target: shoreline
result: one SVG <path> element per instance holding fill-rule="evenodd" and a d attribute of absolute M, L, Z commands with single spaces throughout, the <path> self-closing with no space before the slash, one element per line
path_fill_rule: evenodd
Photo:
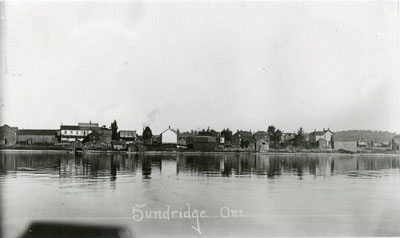
<path fill-rule="evenodd" d="M 335 151 L 325 151 L 327 152 L 320 151 L 312 151 L 290 152 L 283 152 L 276 151 L 262 152 L 240 151 L 214 151 L 210 152 L 192 151 L 145 151 L 141 152 L 115 151 L 104 151 L 88 150 L 82 154 L 124 154 L 133 155 L 137 154 L 150 155 L 180 155 L 178 154 L 187 155 L 213 155 L 236 154 L 241 155 L 245 154 L 252 155 L 349 155 L 353 156 L 358 155 L 383 156 L 400 156 L 400 153 L 394 153 L 396 152 L 388 153 L 380 153 L 376 152 L 368 153 L 359 152 L 349 153 L 343 153 Z M 10 153 L 41 153 L 64 154 L 74 154 L 74 151 L 70 150 L 62 150 L 30 149 L 0 149 L 0 153 L 5 152 Z"/>

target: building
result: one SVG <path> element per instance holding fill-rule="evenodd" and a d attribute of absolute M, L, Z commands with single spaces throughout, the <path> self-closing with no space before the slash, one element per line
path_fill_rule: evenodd
<path fill-rule="evenodd" d="M 18 128 L 14 127 L 11 127 L 5 124 L 6 125 L 1 126 L 0 129 L 0 145 L 15 145 L 17 142 L 17 136 Z"/>
<path fill-rule="evenodd" d="M 260 139 L 265 139 L 263 140 L 269 141 L 270 138 L 269 137 L 268 133 L 264 131 L 257 131 L 253 136 L 256 141 Z"/>
<path fill-rule="evenodd" d="M 336 150 L 341 150 L 351 152 L 357 152 L 357 141 L 335 141 L 334 139 L 333 144 L 333 149 Z"/>
<path fill-rule="evenodd" d="M 316 143 L 319 149 L 323 149 L 329 147 L 329 143 L 326 139 L 320 138 Z"/>
<path fill-rule="evenodd" d="M 318 144 L 319 145 L 318 141 L 321 139 L 327 141 L 327 146 L 331 146 L 331 144 L 333 133 L 329 128 L 326 131 L 325 128 L 321 131 L 318 131 L 314 130 L 314 132 L 310 133 L 310 142 L 314 144 Z"/>
<path fill-rule="evenodd" d="M 359 140 L 358 143 L 358 147 L 363 148 L 368 147 L 368 142 L 363 140 Z"/>
<path fill-rule="evenodd" d="M 333 149 L 336 150 L 341 150 L 351 152 L 357 152 L 357 144 L 358 144 L 357 140 L 352 139 L 344 135 L 336 134 L 332 136 Z"/>
<path fill-rule="evenodd" d="M 112 141 L 112 149 L 115 150 L 120 151 L 127 150 L 127 146 L 125 142 L 123 141 Z"/>
<path fill-rule="evenodd" d="M 84 147 L 83 143 L 78 140 L 76 140 L 76 141 L 72 143 L 72 147 L 74 148 L 71 148 L 75 151 L 83 151 Z"/>
<path fill-rule="evenodd" d="M 60 138 L 61 142 L 69 142 L 77 140 L 81 141 L 85 139 L 86 136 L 90 134 L 93 130 L 99 129 L 99 127 L 98 123 L 94 123 L 88 122 L 90 123 L 78 123 L 78 125 L 61 125 L 60 128 Z"/>
<path fill-rule="evenodd" d="M 178 140 L 177 132 L 169 127 L 169 128 L 164 131 L 160 134 L 161 138 L 161 143 L 164 144 L 177 144 Z"/>
<path fill-rule="evenodd" d="M 256 146 L 255 150 L 258 152 L 265 152 L 269 151 L 269 140 L 268 140 L 264 138 L 260 138 L 256 140 Z"/>
<path fill-rule="evenodd" d="M 394 151 L 399 152 L 400 150 L 400 135 L 397 135 L 393 137 L 391 143 L 393 152 Z"/>
<path fill-rule="evenodd" d="M 136 131 L 132 130 L 120 130 L 118 133 L 118 134 L 120 141 L 123 141 L 127 143 L 132 143 L 136 141 L 137 136 Z"/>
<path fill-rule="evenodd" d="M 196 135 L 192 132 L 183 132 L 178 134 L 178 145 L 186 146 L 191 147 L 193 146 L 193 140 L 195 136 Z"/>
<path fill-rule="evenodd" d="M 111 129 L 108 129 L 104 127 L 97 129 L 94 130 L 85 137 L 84 141 L 87 142 L 110 142 L 111 144 L 112 138 L 112 133 Z"/>
<path fill-rule="evenodd" d="M 17 143 L 22 144 L 53 144 L 58 143 L 57 130 L 44 130 L 38 129 L 40 130 L 34 129 L 28 129 L 24 130 L 18 130 L 17 137 Z"/>
<path fill-rule="evenodd" d="M 246 131 L 237 131 L 232 137 L 232 144 L 235 145 L 240 145 L 242 141 L 248 140 L 247 141 L 253 140 L 253 136 L 252 132 Z"/>
<path fill-rule="evenodd" d="M 215 151 L 215 150 L 218 145 L 216 137 L 208 136 L 197 136 L 193 138 L 193 149 L 196 151 Z"/>

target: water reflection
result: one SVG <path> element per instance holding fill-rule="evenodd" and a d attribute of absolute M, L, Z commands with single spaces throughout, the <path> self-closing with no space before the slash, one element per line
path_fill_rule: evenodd
<path fill-rule="evenodd" d="M 138 155 L 116 154 L 85 154 L 81 156 L 76 156 L 72 154 L 15 153 L 1 153 L 0 158 L 0 176 L 11 175 L 19 173 L 28 174 L 44 174 L 58 176 L 62 182 L 67 182 L 71 179 L 99 179 L 115 181 L 120 177 L 136 177 L 137 172 L 142 179 L 151 179 L 155 176 L 167 175 L 182 176 L 233 177 L 264 177 L 268 179 L 278 178 L 282 176 L 297 176 L 299 180 L 308 177 L 327 177 L 341 174 L 352 177 L 360 177 L 381 176 L 385 174 L 381 170 L 399 169 L 400 165 L 400 160 L 398 156 L 358 156 L 306 155 L 302 156 L 296 155 L 264 155 L 240 154 L 186 155 L 182 154 L 172 155 Z"/>

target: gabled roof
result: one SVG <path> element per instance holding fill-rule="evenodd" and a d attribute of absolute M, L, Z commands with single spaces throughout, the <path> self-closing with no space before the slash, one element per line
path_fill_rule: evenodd
<path fill-rule="evenodd" d="M 178 134 L 176 133 L 178 132 L 173 129 L 169 128 L 160 133 L 161 134 L 162 134 L 168 131 L 169 130 L 176 134 Z"/>
<path fill-rule="evenodd" d="M 121 132 L 126 133 L 136 133 L 136 130 L 120 130 L 119 133 Z"/>
<path fill-rule="evenodd" d="M 52 136 L 56 136 L 57 134 L 57 130 L 53 130 L 45 129 L 47 130 L 35 129 L 25 129 L 21 130 L 18 130 L 18 135 L 35 135 Z"/>
<path fill-rule="evenodd" d="M 3 128 L 6 127 L 14 131 L 15 132 L 19 131 L 18 130 L 18 127 L 11 127 L 6 124 L 5 124 L 2 126 Z"/>
<path fill-rule="evenodd" d="M 311 133 L 310 134 L 318 136 L 321 136 L 327 133 L 328 132 L 330 132 L 332 134 L 334 133 L 328 129 L 328 130 L 319 131 L 315 131 Z"/>
<path fill-rule="evenodd" d="M 238 134 L 239 135 L 243 136 L 244 137 L 252 137 L 253 136 L 252 132 L 248 131 L 237 131 L 234 135 Z"/>
<path fill-rule="evenodd" d="M 257 140 L 263 138 L 267 140 L 268 140 L 270 139 L 268 133 L 263 131 L 256 131 L 258 132 L 254 133 L 254 138 Z"/>
<path fill-rule="evenodd" d="M 89 123 L 80 122 L 79 124 L 78 122 L 78 126 L 82 128 L 94 128 L 99 127 L 99 124 L 97 123 L 93 123 L 89 122 Z"/>

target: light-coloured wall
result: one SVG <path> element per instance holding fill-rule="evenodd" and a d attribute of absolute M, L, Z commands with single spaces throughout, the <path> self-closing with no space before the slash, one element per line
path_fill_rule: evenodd
<path fill-rule="evenodd" d="M 162 144 L 177 144 L 177 134 L 171 130 L 169 129 L 167 130 L 166 131 L 162 133 Z"/>
<path fill-rule="evenodd" d="M 259 152 L 267 152 L 269 149 L 269 143 L 267 141 L 263 140 L 258 140 L 256 143 L 256 151 Z"/>
<path fill-rule="evenodd" d="M 73 135 L 74 136 L 85 136 L 91 133 L 91 130 L 61 130 L 61 135 L 69 136 Z"/>
<path fill-rule="evenodd" d="M 316 141 L 320 140 L 318 139 L 323 139 L 327 141 L 328 143 L 329 144 L 331 140 L 331 138 L 333 134 L 329 132 L 326 132 L 324 135 L 320 136 L 317 135 L 316 137 Z"/>
<path fill-rule="evenodd" d="M 334 141 L 334 150 L 343 150 L 353 152 L 357 152 L 357 142 L 355 141 Z"/>
<path fill-rule="evenodd" d="M 16 143 L 17 139 L 17 133 L 13 130 L 6 126 L 2 126 L 4 127 L 0 127 L 0 145 L 13 145 Z"/>

